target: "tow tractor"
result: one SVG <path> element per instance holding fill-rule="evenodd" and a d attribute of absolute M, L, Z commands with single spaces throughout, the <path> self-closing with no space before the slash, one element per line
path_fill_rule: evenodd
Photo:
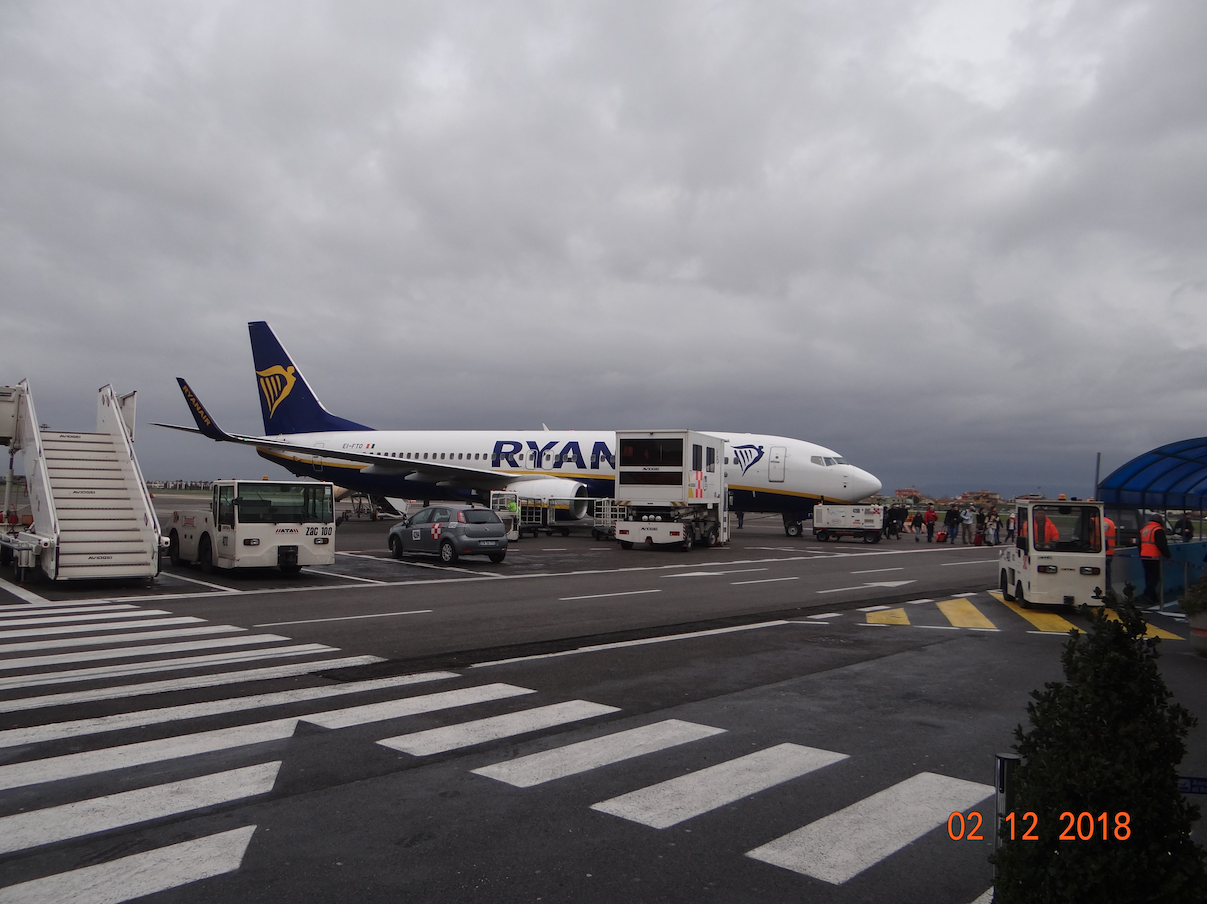
<path fill-rule="evenodd" d="M 697 544 L 705 547 L 728 541 L 728 488 L 724 465 L 728 453 L 726 440 L 692 430 L 660 430 L 656 431 L 618 431 L 617 439 L 616 501 L 624 510 L 613 524 L 614 535 L 623 549 L 631 549 L 635 543 L 651 546 L 678 546 L 687 551 Z"/>
<path fill-rule="evenodd" d="M 198 563 L 204 573 L 219 569 L 278 567 L 285 573 L 294 574 L 307 565 L 331 565 L 335 563 L 333 483 L 311 481 L 277 481 L 222 480 L 214 482 L 210 505 L 174 511 L 165 520 L 169 557 L 174 565 Z"/>
<path fill-rule="evenodd" d="M 1106 560 L 1103 543 L 1103 506 L 1101 502 L 1058 499 L 1028 499 L 1018 499 L 1016 542 L 999 553 L 999 586 L 1004 598 L 1028 609 L 1033 604 L 1051 604 L 1071 606 L 1100 602 L 1105 584 Z"/>

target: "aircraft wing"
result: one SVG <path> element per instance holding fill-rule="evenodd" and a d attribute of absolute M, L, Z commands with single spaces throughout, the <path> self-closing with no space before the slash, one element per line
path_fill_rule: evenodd
<path fill-rule="evenodd" d="M 393 459 L 363 451 L 336 449 L 268 437 L 228 433 L 220 427 L 183 378 L 177 377 L 178 382 L 197 425 L 193 428 L 178 425 L 155 423 L 155 426 L 203 435 L 217 442 L 227 442 L 250 446 L 262 451 L 309 459 L 341 460 L 366 464 L 363 474 L 405 475 L 405 479 L 452 487 L 482 490 L 500 489 L 514 482 L 537 478 L 469 467 L 449 463 Z"/>

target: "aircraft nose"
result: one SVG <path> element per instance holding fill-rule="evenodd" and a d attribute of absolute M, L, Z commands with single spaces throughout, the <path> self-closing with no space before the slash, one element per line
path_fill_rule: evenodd
<path fill-rule="evenodd" d="M 878 494 L 882 487 L 882 482 L 870 473 L 858 468 L 854 468 L 851 477 L 851 487 L 856 490 L 855 498 L 862 498 Z"/>

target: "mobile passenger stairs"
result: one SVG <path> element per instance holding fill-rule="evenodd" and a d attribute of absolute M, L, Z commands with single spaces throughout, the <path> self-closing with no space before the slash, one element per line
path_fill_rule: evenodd
<path fill-rule="evenodd" d="M 162 537 L 151 499 L 133 450 L 136 392 L 118 396 L 108 384 L 98 391 L 96 432 L 79 434 L 41 428 L 27 381 L 14 386 L 0 387 L 0 444 L 9 446 L 10 458 L 5 487 L 3 527 L 0 531 L 0 561 L 13 565 L 20 581 L 35 567 L 52 580 L 153 578 L 159 571 L 159 552 L 168 542 Z M 22 452 L 29 508 L 24 514 L 15 506 L 13 465 L 16 452 Z"/>

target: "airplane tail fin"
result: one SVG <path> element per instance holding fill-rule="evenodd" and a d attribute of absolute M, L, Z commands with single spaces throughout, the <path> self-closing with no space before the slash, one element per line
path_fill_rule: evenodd
<path fill-rule="evenodd" d="M 323 432 L 373 429 L 332 414 L 323 407 L 290 357 L 265 321 L 248 323 L 265 433 L 267 435 Z"/>
<path fill-rule="evenodd" d="M 183 378 L 177 376 L 177 381 L 188 404 L 197 426 L 197 432 L 211 439 L 218 441 L 234 441 L 232 437 L 220 428 L 215 420 L 194 393 Z"/>

